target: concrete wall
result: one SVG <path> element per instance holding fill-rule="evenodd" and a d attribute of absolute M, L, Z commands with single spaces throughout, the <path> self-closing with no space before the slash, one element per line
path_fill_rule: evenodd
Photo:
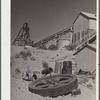
<path fill-rule="evenodd" d="M 56 39 L 49 41 L 46 46 L 47 48 L 51 45 L 53 45 L 51 44 L 57 45 L 56 40 Z"/>
<path fill-rule="evenodd" d="M 89 20 L 84 17 L 81 15 L 79 15 L 79 16 L 73 25 L 74 25 L 74 33 L 76 33 L 82 31 L 84 30 L 82 29 L 89 28 Z"/>
<path fill-rule="evenodd" d="M 77 70 L 81 69 L 86 71 L 87 70 L 91 72 L 93 72 L 95 70 L 96 66 L 96 52 L 87 47 L 84 48 L 84 49 L 79 52 L 75 55 L 75 62 L 77 65 Z"/>
<path fill-rule="evenodd" d="M 48 48 L 50 45 L 55 44 L 53 45 L 58 45 L 57 41 L 62 40 L 66 40 L 66 39 L 70 41 L 71 44 L 72 40 L 71 42 L 72 36 L 72 32 L 70 32 L 66 33 L 66 34 L 59 37 L 59 39 L 54 39 L 48 42 L 46 46 Z"/>
<path fill-rule="evenodd" d="M 96 30 L 96 20 L 89 19 L 89 28 L 92 29 Z"/>
<path fill-rule="evenodd" d="M 64 49 L 64 46 L 68 46 L 70 43 L 71 42 L 65 39 L 60 39 L 58 42 L 58 49 Z"/>

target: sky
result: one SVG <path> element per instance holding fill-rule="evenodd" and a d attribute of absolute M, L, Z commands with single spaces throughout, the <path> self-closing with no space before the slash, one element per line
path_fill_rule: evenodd
<path fill-rule="evenodd" d="M 96 14 L 96 0 L 11 0 L 11 38 L 12 42 L 13 42 L 17 35 L 19 31 L 25 22 L 28 22 L 29 27 L 29 31 L 31 38 L 34 42 L 39 41 L 39 40 L 51 35 L 68 27 L 71 26 L 75 19 L 81 10 L 82 11 L 90 13 Z"/>

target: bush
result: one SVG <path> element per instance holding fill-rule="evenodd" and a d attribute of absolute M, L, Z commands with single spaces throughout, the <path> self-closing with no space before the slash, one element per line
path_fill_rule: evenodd
<path fill-rule="evenodd" d="M 30 57 L 30 60 L 34 61 L 36 59 L 34 57 Z"/>
<path fill-rule="evenodd" d="M 27 60 L 27 56 L 25 52 L 23 50 L 22 52 L 21 50 L 20 55 L 23 59 L 23 60 Z"/>
<path fill-rule="evenodd" d="M 17 69 L 16 67 L 15 72 L 17 75 L 22 72 L 20 70 L 18 67 Z"/>
<path fill-rule="evenodd" d="M 16 54 L 15 57 L 16 59 L 20 58 L 19 54 Z"/>
<path fill-rule="evenodd" d="M 55 50 L 53 51 L 57 50 L 57 46 L 53 44 L 49 46 L 48 49 L 51 50 Z"/>
<path fill-rule="evenodd" d="M 42 45 L 37 48 L 40 49 L 47 50 L 46 46 Z"/>
<path fill-rule="evenodd" d="M 24 59 L 22 60 L 27 60 L 28 57 L 32 56 L 31 52 L 29 51 L 27 51 L 27 52 L 21 51 L 19 55 Z"/>
<path fill-rule="evenodd" d="M 32 52 L 35 53 L 35 51 Z"/>
<path fill-rule="evenodd" d="M 74 46 L 70 45 L 66 46 L 63 47 L 67 49 L 65 50 L 74 50 Z"/>
<path fill-rule="evenodd" d="M 91 84 L 87 84 L 87 86 L 88 88 L 92 88 L 93 86 Z"/>
<path fill-rule="evenodd" d="M 28 57 L 33 55 L 31 53 L 30 51 L 29 51 L 27 51 L 26 54 Z"/>

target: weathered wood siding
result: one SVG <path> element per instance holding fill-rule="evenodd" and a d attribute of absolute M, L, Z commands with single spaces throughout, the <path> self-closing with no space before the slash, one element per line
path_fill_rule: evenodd
<path fill-rule="evenodd" d="M 81 15 L 79 15 L 79 16 L 73 25 L 74 25 L 74 33 L 76 33 L 82 31 L 86 28 L 89 28 L 89 20 L 84 17 Z"/>
<path fill-rule="evenodd" d="M 84 48 L 84 49 L 79 52 L 75 55 L 75 62 L 77 65 L 77 70 L 81 69 L 87 71 L 85 70 L 91 71 L 91 72 L 95 70 L 96 66 L 96 52 L 87 47 Z"/>
<path fill-rule="evenodd" d="M 89 28 L 92 29 L 96 30 L 96 20 L 89 19 Z"/>

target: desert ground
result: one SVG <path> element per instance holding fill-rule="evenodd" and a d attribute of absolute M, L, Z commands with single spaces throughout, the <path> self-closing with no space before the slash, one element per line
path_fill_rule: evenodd
<path fill-rule="evenodd" d="M 28 90 L 28 86 L 30 82 L 23 80 L 22 79 L 22 73 L 29 72 L 31 76 L 34 70 L 40 73 L 37 73 L 37 77 L 40 78 L 44 76 L 41 73 L 41 72 L 43 69 L 42 62 L 47 62 L 50 67 L 55 68 L 55 62 L 58 61 L 68 60 L 72 60 L 72 51 L 60 50 L 53 51 L 49 50 L 44 50 L 31 47 L 24 47 L 16 46 L 12 46 L 11 49 L 11 82 L 11 100 L 96 100 L 96 84 L 95 79 L 93 79 L 89 77 L 81 75 L 77 75 L 78 83 L 78 87 L 81 91 L 81 94 L 73 96 L 71 94 L 60 96 L 54 98 L 50 97 L 43 97 L 37 94 L 32 93 Z M 73 72 L 75 72 L 74 69 Z"/>

